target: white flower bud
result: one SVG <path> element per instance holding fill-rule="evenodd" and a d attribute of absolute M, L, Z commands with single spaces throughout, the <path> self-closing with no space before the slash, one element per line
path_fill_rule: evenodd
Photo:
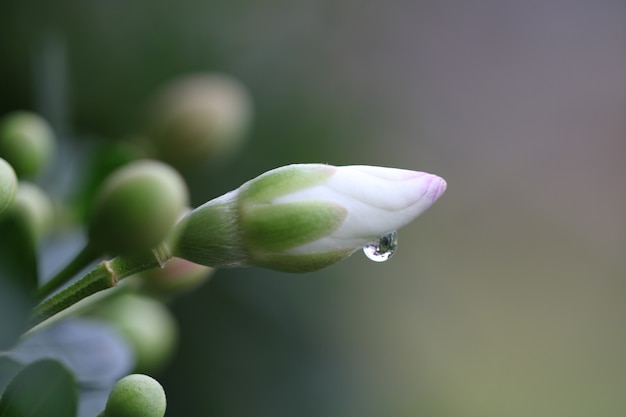
<path fill-rule="evenodd" d="M 306 272 L 322 268 L 341 260 L 380 236 L 405 226 L 431 206 L 446 190 L 446 182 L 441 178 L 431 174 L 406 170 L 368 166 L 351 166 L 337 167 L 320 164 L 302 164 L 282 167 L 268 172 L 244 184 L 238 189 L 200 206 L 185 217 L 176 227 L 176 235 L 179 239 L 174 254 L 190 261 L 213 267 L 259 266 L 289 272 Z"/>

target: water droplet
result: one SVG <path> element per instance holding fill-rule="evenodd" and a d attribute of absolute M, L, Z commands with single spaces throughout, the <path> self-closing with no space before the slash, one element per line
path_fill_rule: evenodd
<path fill-rule="evenodd" d="M 376 241 L 372 241 L 362 248 L 364 253 L 370 260 L 377 262 L 383 262 L 388 260 L 395 252 L 397 248 L 397 232 L 393 231 L 382 236 Z"/>

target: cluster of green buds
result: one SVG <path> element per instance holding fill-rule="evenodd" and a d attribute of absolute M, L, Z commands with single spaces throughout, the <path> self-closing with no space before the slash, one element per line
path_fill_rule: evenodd
<path fill-rule="evenodd" d="M 69 169 L 82 170 L 60 186 L 54 183 L 63 168 L 55 164 L 57 139 L 50 124 L 40 115 L 26 111 L 17 111 L 0 117 L 0 354 L 0 373 L 4 372 L 3 363 L 5 353 L 17 348 L 19 339 L 27 340 L 54 328 L 61 315 L 37 328 L 32 328 L 47 305 L 70 307 L 64 314 L 107 323 L 132 351 L 132 367 L 125 371 L 153 372 L 165 365 L 177 344 L 177 324 L 166 305 L 168 300 L 205 282 L 214 269 L 179 258 L 170 260 L 167 252 L 158 253 L 170 236 L 175 224 L 189 209 L 189 193 L 182 172 L 190 168 L 214 164 L 234 154 L 245 141 L 252 116 L 252 102 L 246 88 L 234 78 L 220 74 L 194 74 L 174 81 L 156 94 L 140 131 L 131 133 L 121 140 L 102 141 L 99 147 L 64 147 L 56 162 L 75 157 L 80 164 L 70 164 Z M 110 417 L 131 415 L 162 416 L 165 409 L 165 396 L 159 385 L 161 401 L 152 394 L 137 402 L 146 391 L 146 378 L 133 376 L 122 380 L 113 390 L 103 414 Z M 32 416 L 47 415 L 40 405 L 36 411 L 22 400 L 30 395 L 35 400 L 45 395 L 33 383 L 23 384 L 19 381 L 32 380 L 33 370 L 49 365 L 25 362 L 15 366 L 21 376 L 0 400 L 0 411 L 24 409 Z M 44 381 L 58 373 L 67 380 L 54 389 L 69 395 L 59 395 L 59 401 L 69 399 L 59 410 L 67 417 L 76 414 L 75 382 L 71 372 L 51 359 L 53 372 L 36 379 Z M 81 271 L 101 260 L 91 272 L 115 271 L 115 265 L 123 264 L 124 276 L 133 277 L 117 289 L 80 302 L 89 295 L 117 284 L 117 278 L 110 276 L 107 283 L 89 282 L 92 272 L 80 278 Z M 44 251 L 67 256 L 81 240 L 85 246 L 56 271 L 39 260 Z M 52 198 L 38 184 L 52 184 Z M 69 238 L 67 247 L 50 243 Z M 0 374 L 0 394 L 5 388 L 5 376 Z M 112 257 L 120 262 L 107 268 Z M 51 416 L 61 415 L 49 409 Z"/>
<path fill-rule="evenodd" d="M 187 77 L 172 84 L 157 95 L 143 131 L 130 143 L 117 143 L 101 156 L 73 202 L 54 201 L 35 185 L 37 177 L 49 166 L 54 152 L 54 133 L 41 116 L 19 111 L 0 120 L 0 246 L 0 285 L 5 285 L 3 274 L 22 278 L 32 311 L 9 342 L 0 339 L 0 349 L 10 348 L 25 329 L 24 338 L 71 314 L 106 321 L 122 335 L 135 352 L 135 372 L 150 372 L 164 365 L 176 346 L 177 327 L 162 301 L 202 284 L 214 270 L 222 268 L 257 267 L 291 273 L 316 271 L 339 262 L 362 248 L 372 260 L 386 260 L 396 248 L 396 231 L 412 222 L 444 194 L 447 182 L 437 175 L 404 169 L 360 165 L 294 164 L 269 170 L 237 188 L 190 211 L 184 167 L 203 162 L 211 163 L 228 157 L 243 144 L 251 119 L 251 100 L 243 86 L 231 77 L 216 74 Z M 112 390 L 101 417 L 164 416 L 166 399 L 159 383 L 144 375 L 131 375 L 119 381 Z M 39 243 L 52 228 L 70 224 L 83 228 L 85 241 L 83 249 L 51 278 L 41 283 L 36 260 Z M 4 261 L 12 267 L 16 257 L 22 267 L 2 270 Z M 2 309 L 3 294 L 0 290 L 0 320 L 9 316 Z M 52 364 L 53 372 L 67 376 L 67 370 Z M 81 277 L 79 272 L 100 261 Z M 117 291 L 102 291 L 118 286 Z M 57 213 L 67 208 L 63 217 Z"/>
<path fill-rule="evenodd" d="M 37 247 L 50 229 L 53 217 L 53 205 L 46 193 L 34 182 L 52 162 L 55 149 L 55 139 L 51 128 L 44 119 L 33 113 L 22 111 L 16 111 L 0 118 L 0 294 L 0 304 L 8 302 L 3 298 L 17 287 L 31 287 L 37 284 Z M 13 295 L 13 299 L 21 298 Z M 0 315 L 4 313 L 0 307 Z M 6 286 L 12 285 L 13 290 Z"/>
<path fill-rule="evenodd" d="M 37 114 L 23 111 L 18 111 L 8 114 L 0 119 L 0 215 L 11 207 L 16 200 L 22 201 L 20 205 L 11 211 L 19 213 L 25 208 L 35 222 L 34 227 L 43 226 L 40 221 L 50 213 L 47 199 L 38 187 L 28 181 L 41 173 L 50 163 L 53 157 L 55 148 L 55 140 L 53 131 L 47 122 Z M 24 201 L 29 201 L 33 198 L 39 201 L 34 204 L 28 204 L 24 207 Z"/>

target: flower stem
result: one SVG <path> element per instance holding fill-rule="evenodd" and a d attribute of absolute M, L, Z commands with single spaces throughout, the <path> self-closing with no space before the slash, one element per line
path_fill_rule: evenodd
<path fill-rule="evenodd" d="M 40 323 L 32 327 L 27 331 L 22 334 L 21 339 L 25 339 L 34 333 L 44 329 L 57 323 L 68 317 L 77 316 L 91 309 L 96 305 L 100 303 L 107 302 L 107 300 L 117 297 L 130 289 L 131 286 L 127 285 L 119 285 L 109 289 L 98 292 L 81 300 Z"/>
<path fill-rule="evenodd" d="M 42 300 L 64 284 L 66 283 L 79 272 L 89 264 L 97 259 L 100 255 L 93 245 L 87 243 L 84 247 L 74 258 L 74 259 L 49 280 L 37 289 L 36 295 L 38 300 Z"/>
<path fill-rule="evenodd" d="M 145 254 L 130 256 L 120 256 L 113 259 L 103 261 L 75 283 L 44 301 L 34 308 L 29 323 L 31 327 L 35 326 L 87 297 L 103 290 L 115 287 L 119 281 L 138 272 L 157 267 L 161 267 L 173 256 L 165 244 Z"/>

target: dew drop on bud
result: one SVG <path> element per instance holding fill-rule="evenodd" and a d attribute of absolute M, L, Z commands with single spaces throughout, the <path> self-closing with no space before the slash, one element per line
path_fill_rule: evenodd
<path fill-rule="evenodd" d="M 370 260 L 377 262 L 383 262 L 388 260 L 395 252 L 397 248 L 397 232 L 393 231 L 382 236 L 377 240 L 369 243 L 362 248 L 364 253 Z"/>

